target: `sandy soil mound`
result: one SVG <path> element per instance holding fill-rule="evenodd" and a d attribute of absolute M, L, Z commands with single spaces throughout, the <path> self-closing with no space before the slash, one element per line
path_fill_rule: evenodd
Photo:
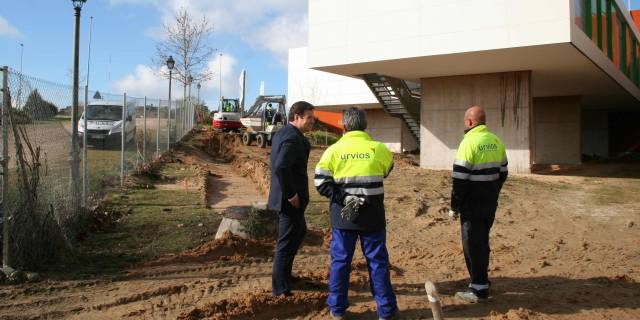
<path fill-rule="evenodd" d="M 228 231 L 223 238 L 207 242 L 195 249 L 172 256 L 163 257 L 154 262 L 150 263 L 149 266 L 182 263 L 202 263 L 210 261 L 218 260 L 240 262 L 249 257 L 256 258 L 268 258 L 273 255 L 274 243 L 241 238 L 233 235 Z"/>
<path fill-rule="evenodd" d="M 220 160 L 224 160 L 231 162 L 235 157 L 238 149 L 241 145 L 240 136 L 236 135 L 221 134 L 213 131 L 206 131 L 195 140 L 195 145 L 199 147 L 210 155 Z"/>
<path fill-rule="evenodd" d="M 324 308 L 327 295 L 325 292 L 301 292 L 288 297 L 274 297 L 268 292 L 253 294 L 247 294 L 234 298 L 226 299 L 197 308 L 178 317 L 180 320 L 209 319 L 282 319 Z"/>
<path fill-rule="evenodd" d="M 549 319 L 549 317 L 532 311 L 524 308 L 520 308 L 516 310 L 510 310 L 505 314 L 500 314 L 494 311 L 491 314 L 489 320 L 542 320 Z"/>

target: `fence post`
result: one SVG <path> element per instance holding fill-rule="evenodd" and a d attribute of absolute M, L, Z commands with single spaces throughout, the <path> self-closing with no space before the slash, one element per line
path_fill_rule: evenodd
<path fill-rule="evenodd" d="M 125 91 L 123 98 L 122 114 L 121 133 L 121 146 L 120 169 L 121 187 L 125 186 L 124 185 L 125 169 L 125 147 L 126 125 L 127 103 L 127 96 Z"/>
<path fill-rule="evenodd" d="M 328 132 L 326 128 L 325 129 L 325 146 L 329 145 L 328 144 L 328 136 L 327 138 Z"/>
<path fill-rule="evenodd" d="M 159 158 L 160 156 L 160 122 L 161 104 L 161 100 L 159 97 L 158 101 L 157 120 L 156 139 L 156 158 Z"/>
<path fill-rule="evenodd" d="M 9 102 L 8 75 L 8 67 L 4 66 L 2 70 L 3 95 L 2 108 L 2 201 L 3 241 L 2 263 L 5 268 L 10 266 L 9 230 L 9 220 L 8 203 L 9 172 L 8 168 L 9 164 L 8 141 L 8 125 L 9 121 L 8 106 Z"/>
<path fill-rule="evenodd" d="M 168 101 L 168 109 L 167 128 L 167 149 L 170 149 L 171 143 L 171 103 L 172 105 L 171 100 L 170 98 Z"/>
<path fill-rule="evenodd" d="M 147 98 L 145 95 L 144 99 L 143 116 L 143 152 L 142 156 L 143 166 L 146 162 L 146 137 L 147 127 L 146 114 L 147 102 Z"/>
<path fill-rule="evenodd" d="M 83 114 L 83 129 L 84 127 L 83 135 L 83 152 L 82 156 L 83 170 L 83 175 L 82 206 L 87 209 L 88 203 L 88 187 L 89 183 L 88 176 L 88 153 L 87 149 L 88 135 L 87 114 L 88 102 L 88 86 L 85 86 L 85 98 Z"/>

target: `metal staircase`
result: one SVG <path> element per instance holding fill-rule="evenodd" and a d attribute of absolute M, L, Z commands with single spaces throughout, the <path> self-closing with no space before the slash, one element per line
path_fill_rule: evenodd
<path fill-rule="evenodd" d="M 419 146 L 420 140 L 420 94 L 411 90 L 405 81 L 387 76 L 376 74 L 364 74 L 362 77 L 385 110 L 388 114 L 394 117 L 401 118 L 417 141 Z"/>

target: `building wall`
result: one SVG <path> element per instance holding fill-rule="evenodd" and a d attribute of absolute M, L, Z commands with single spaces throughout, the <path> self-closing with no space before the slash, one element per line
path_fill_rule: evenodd
<path fill-rule="evenodd" d="M 534 121 L 533 132 L 535 133 L 534 144 L 534 164 L 581 164 L 581 110 L 580 97 L 573 97 L 555 97 L 533 98 L 533 109 Z"/>
<path fill-rule="evenodd" d="M 474 105 L 481 105 L 487 113 L 487 124 L 490 130 L 499 136 L 506 146 L 510 170 L 514 172 L 530 172 L 531 167 L 530 118 L 531 103 L 530 90 L 531 72 L 522 72 L 431 78 L 422 79 L 421 128 L 421 167 L 432 169 L 451 169 L 458 146 L 463 136 L 465 128 L 463 120 L 466 109 Z"/>
<path fill-rule="evenodd" d="M 399 118 L 391 117 L 383 109 L 374 109 L 370 110 L 367 110 L 367 131 L 371 136 L 374 139 L 384 143 L 392 152 L 397 153 L 402 152 L 402 128 L 404 125 Z"/>
<path fill-rule="evenodd" d="M 582 110 L 582 124 L 581 129 L 582 135 L 581 139 L 582 153 L 589 156 L 596 156 L 605 158 L 609 157 L 609 127 L 608 110 Z"/>
<path fill-rule="evenodd" d="M 307 101 L 314 105 L 324 106 L 337 105 L 360 105 L 364 104 L 379 103 L 363 80 L 310 69 L 307 63 L 307 47 L 289 49 L 288 72 L 288 100 L 291 104 L 296 101 L 303 100 Z"/>
<path fill-rule="evenodd" d="M 409 129 L 406 125 L 402 125 L 402 144 L 403 152 L 407 151 L 406 152 L 418 150 L 420 146 L 415 138 L 412 134 Z"/>
<path fill-rule="evenodd" d="M 570 42 L 571 0 L 469 0 L 377 1 L 373 3 L 369 0 L 309 0 L 309 64 L 311 68 L 375 61 L 447 54 Z"/>

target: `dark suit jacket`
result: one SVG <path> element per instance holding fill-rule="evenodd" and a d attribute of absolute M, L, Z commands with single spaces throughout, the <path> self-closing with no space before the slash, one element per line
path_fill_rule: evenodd
<path fill-rule="evenodd" d="M 268 208 L 281 212 L 288 212 L 296 209 L 287 201 L 297 193 L 299 196 L 301 204 L 300 212 L 303 212 L 309 202 L 309 197 L 307 167 L 310 148 L 310 144 L 302 132 L 292 125 L 288 124 L 277 132 L 272 140 L 272 149 L 270 158 L 271 172 L 270 193 L 269 191 Z"/>

